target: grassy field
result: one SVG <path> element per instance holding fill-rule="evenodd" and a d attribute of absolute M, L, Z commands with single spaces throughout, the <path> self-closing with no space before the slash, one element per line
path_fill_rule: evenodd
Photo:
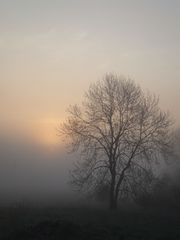
<path fill-rule="evenodd" d="M 141 240 L 141 239 L 148 240 L 171 240 L 180 239 L 180 209 L 164 209 L 152 208 L 154 209 L 136 208 L 122 208 L 115 212 L 111 212 L 107 210 L 93 207 L 70 207 L 38 208 L 22 207 L 0 208 L 0 239 L 5 240 L 27 240 L 54 240 L 59 239 L 68 240 L 72 239 L 85 240 L 96 240 L 100 239 L 107 240 L 130 240 L 134 239 Z"/>

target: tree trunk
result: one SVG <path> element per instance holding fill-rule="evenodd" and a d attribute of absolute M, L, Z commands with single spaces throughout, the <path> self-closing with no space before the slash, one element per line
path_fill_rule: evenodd
<path fill-rule="evenodd" d="M 111 196 L 110 199 L 110 207 L 109 205 L 110 209 L 111 210 L 116 210 L 117 208 L 117 198 L 116 200 L 115 196 Z"/>
<path fill-rule="evenodd" d="M 113 210 L 117 209 L 117 199 L 115 193 L 115 176 L 112 176 L 110 188 L 109 202 L 109 206 L 111 210 Z"/>

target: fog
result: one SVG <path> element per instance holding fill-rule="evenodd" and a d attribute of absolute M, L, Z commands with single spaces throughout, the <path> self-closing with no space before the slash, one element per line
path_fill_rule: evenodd
<path fill-rule="evenodd" d="M 59 143 L 54 146 L 53 145 L 48 147 L 38 144 L 26 136 L 6 132 L 3 135 L 3 130 L 1 131 L 0 146 L 0 174 L 1 178 L 0 185 L 0 204 L 7 204 L 29 202 L 39 203 L 42 202 L 51 204 L 52 203 L 59 203 L 67 200 L 71 202 L 78 199 L 75 191 L 70 183 L 70 172 L 73 168 L 73 163 L 79 159 L 78 153 L 70 153 L 66 144 L 63 144 L 59 136 Z M 163 161 L 160 161 L 159 165 L 155 165 L 155 171 L 157 176 L 163 176 L 164 173 L 169 176 L 173 184 L 180 184 L 179 174 L 180 172 L 179 143 L 180 130 L 176 131 L 174 148 L 176 153 L 176 158 L 170 160 L 168 164 Z"/>
<path fill-rule="evenodd" d="M 68 197 L 72 196 L 73 192 L 69 182 L 69 172 L 72 167 L 72 162 L 77 158 L 77 154 L 67 154 L 67 149 L 59 144 L 52 148 L 45 148 L 44 146 L 38 145 L 31 140 L 26 139 L 21 136 L 6 136 L 1 135 L 0 142 L 0 174 L 1 178 L 0 185 L 0 202 L 3 203 L 22 202 L 27 201 L 31 202 L 35 201 L 39 202 L 40 200 L 45 202 L 58 200 L 60 201 L 64 200 Z"/>

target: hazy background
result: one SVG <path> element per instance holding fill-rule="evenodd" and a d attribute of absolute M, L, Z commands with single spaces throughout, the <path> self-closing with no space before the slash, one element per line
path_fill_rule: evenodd
<path fill-rule="evenodd" d="M 169 110 L 176 121 L 176 126 L 180 126 L 180 113 L 179 109 L 180 99 L 180 0 L 174 0 L 116 0 L 30 0 L 0 0 L 0 186 L 1 198 L 12 197 L 25 198 L 32 194 L 51 196 L 57 193 L 61 194 L 70 190 L 67 184 L 68 172 L 74 157 L 66 154 L 62 145 L 62 140 L 57 136 L 56 128 L 65 118 L 68 105 L 81 102 L 84 92 L 88 87 L 90 83 L 102 78 L 106 72 L 112 72 L 133 78 L 141 85 L 143 89 L 148 89 L 160 96 L 160 105 L 165 110 Z"/>

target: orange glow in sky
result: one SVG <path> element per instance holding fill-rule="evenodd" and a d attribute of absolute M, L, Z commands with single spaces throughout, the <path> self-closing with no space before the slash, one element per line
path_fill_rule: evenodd
<path fill-rule="evenodd" d="M 34 141 L 43 146 L 47 147 L 55 147 L 59 145 L 61 141 L 60 136 L 59 138 L 57 128 L 59 121 L 56 119 L 47 118 L 45 119 L 40 120 L 34 124 L 33 129 L 33 137 Z"/>

